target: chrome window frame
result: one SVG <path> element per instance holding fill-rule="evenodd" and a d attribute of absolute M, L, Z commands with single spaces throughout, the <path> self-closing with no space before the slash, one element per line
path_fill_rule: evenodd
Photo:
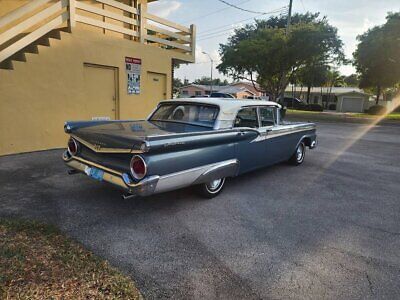
<path fill-rule="evenodd" d="M 279 108 L 275 106 L 258 106 L 259 125 L 259 128 L 264 128 L 278 126 L 280 123 L 280 119 L 278 115 Z M 274 123 L 273 125 L 263 126 L 262 125 L 261 114 L 260 109 L 262 108 L 272 108 L 273 110 L 273 115 Z"/>
<path fill-rule="evenodd" d="M 248 106 L 244 106 L 242 107 L 237 111 L 235 116 L 232 121 L 232 128 L 241 128 L 235 126 L 235 122 L 238 115 L 241 110 L 250 108 L 252 109 L 256 109 L 256 113 L 257 125 L 259 125 L 255 128 L 253 128 L 258 130 L 260 127 L 260 123 L 259 112 L 258 108 L 259 106 L 250 105 Z M 254 127 L 250 127 L 248 128 L 252 128 Z"/>

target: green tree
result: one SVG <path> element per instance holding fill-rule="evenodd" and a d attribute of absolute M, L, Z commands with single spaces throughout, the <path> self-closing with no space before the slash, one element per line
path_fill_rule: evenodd
<path fill-rule="evenodd" d="M 173 93 L 175 94 L 179 92 L 179 88 L 180 88 L 184 85 L 181 79 L 177 78 L 174 78 L 173 81 Z"/>
<path fill-rule="evenodd" d="M 306 65 L 299 69 L 296 75 L 297 81 L 303 86 L 307 87 L 307 103 L 310 103 L 310 95 L 312 87 L 321 86 L 325 84 L 328 80 L 329 66 L 322 64 L 317 63 L 313 64 Z"/>
<path fill-rule="evenodd" d="M 345 76 L 343 79 L 346 86 L 357 87 L 358 87 L 360 82 L 359 77 L 357 74 L 350 74 L 352 75 Z"/>
<path fill-rule="evenodd" d="M 211 78 L 206 76 L 204 76 L 199 79 L 196 79 L 192 82 L 195 84 L 206 85 L 210 85 L 212 84 L 214 86 L 228 85 L 229 84 L 227 80 L 226 79 L 222 80 L 220 78 L 216 78 L 211 81 Z"/>
<path fill-rule="evenodd" d="M 283 93 L 290 80 L 299 69 L 309 65 L 326 65 L 334 62 L 339 63 L 345 61 L 342 48 L 343 44 L 337 34 L 337 29 L 329 24 L 326 18 L 319 18 L 319 14 L 295 14 L 293 17 L 291 30 L 288 36 L 284 28 L 286 17 L 274 17 L 264 21 L 257 21 L 255 25 L 247 25 L 242 28 L 235 30 L 234 34 L 229 38 L 228 43 L 220 45 L 220 54 L 223 62 L 217 68 L 223 73 L 232 77 L 236 80 L 248 80 L 259 83 L 262 88 L 271 94 L 274 100 Z"/>
<path fill-rule="evenodd" d="M 333 95 L 332 96 L 332 91 L 333 87 L 338 87 L 345 86 L 345 80 L 344 82 L 345 76 L 341 75 L 339 71 L 335 70 L 329 70 L 327 74 L 327 78 L 326 85 L 328 88 L 327 99 L 325 105 L 326 108 L 329 101 L 330 102 Z"/>
<path fill-rule="evenodd" d="M 363 34 L 357 37 L 359 43 L 356 50 L 353 54 L 354 58 L 354 64 L 360 76 L 360 87 L 365 88 L 373 88 L 376 93 L 376 104 L 378 104 L 382 93 L 387 88 L 393 87 L 395 84 L 400 82 L 400 13 L 389 13 L 387 17 L 384 25 L 374 27 Z"/>

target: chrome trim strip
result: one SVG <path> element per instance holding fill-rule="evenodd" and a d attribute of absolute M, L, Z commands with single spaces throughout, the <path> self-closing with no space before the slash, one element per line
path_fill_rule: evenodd
<path fill-rule="evenodd" d="M 296 133 L 307 131 L 315 129 L 315 126 L 306 126 L 308 127 L 294 128 L 284 128 L 274 129 L 273 127 L 269 127 L 264 131 L 259 131 L 259 136 L 252 141 L 250 142 L 260 142 L 268 139 L 272 139 L 277 137 L 291 134 Z"/>
<path fill-rule="evenodd" d="M 129 148 L 114 148 L 98 147 L 80 138 L 73 134 L 70 135 L 79 142 L 87 147 L 93 151 L 99 153 L 123 153 L 142 154 L 146 152 L 142 150 L 136 150 Z M 147 144 L 145 141 L 146 147 L 147 149 Z"/>
<path fill-rule="evenodd" d="M 123 177 L 121 176 L 123 175 L 122 173 L 112 169 L 106 167 L 98 164 L 91 161 L 86 160 L 80 157 L 75 156 L 71 156 L 71 159 L 69 160 L 76 160 L 87 165 L 92 166 L 107 172 L 111 173 L 115 175 Z"/>
<path fill-rule="evenodd" d="M 230 167 L 234 165 L 235 167 L 233 171 L 229 173 L 222 173 L 223 177 L 234 176 L 237 174 L 237 170 L 239 163 L 237 159 L 233 159 L 211 164 L 198 167 L 161 176 L 158 183 L 156 188 L 155 193 L 159 193 L 181 188 L 189 186 L 195 184 L 206 183 L 200 178 L 208 179 L 207 175 L 225 167 Z"/>

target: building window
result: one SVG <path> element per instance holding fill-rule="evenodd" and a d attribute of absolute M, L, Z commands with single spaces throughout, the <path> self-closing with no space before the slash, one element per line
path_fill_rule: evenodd
<path fill-rule="evenodd" d="M 182 95 L 188 95 L 189 94 L 188 90 L 182 90 Z"/>
<path fill-rule="evenodd" d="M 314 104 L 318 104 L 319 102 L 319 97 L 318 96 L 314 96 Z"/>
<path fill-rule="evenodd" d="M 206 95 L 210 95 L 212 93 L 208 90 L 206 91 L 205 92 Z"/>
<path fill-rule="evenodd" d="M 195 91 L 195 96 L 201 96 L 202 95 L 201 91 Z"/>

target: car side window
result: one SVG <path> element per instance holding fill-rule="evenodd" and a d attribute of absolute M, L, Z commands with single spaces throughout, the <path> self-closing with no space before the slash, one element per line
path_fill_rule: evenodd
<path fill-rule="evenodd" d="M 257 108 L 253 108 L 249 107 L 250 108 L 244 108 L 239 111 L 237 115 L 235 120 L 234 127 L 245 127 L 258 128 Z"/>
<path fill-rule="evenodd" d="M 272 126 L 276 124 L 276 109 L 273 107 L 261 107 L 260 110 L 260 114 L 261 126 L 264 127 L 268 126 Z"/>

